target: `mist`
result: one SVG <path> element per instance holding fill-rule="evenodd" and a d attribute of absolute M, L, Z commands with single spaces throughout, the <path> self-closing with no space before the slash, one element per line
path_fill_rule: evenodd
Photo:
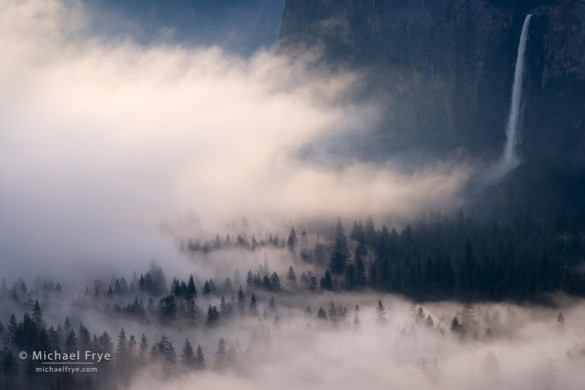
<path fill-rule="evenodd" d="M 356 388 L 439 389 L 581 389 L 585 379 L 583 256 L 581 225 L 566 217 L 534 221 L 527 217 L 512 226 L 447 216 L 462 206 L 465 191 L 486 162 L 458 150 L 437 159 L 431 151 L 422 158 L 401 146 L 419 133 L 402 134 L 400 92 L 394 97 L 391 84 L 380 99 L 363 91 L 372 85 L 370 75 L 338 66 L 328 67 L 318 47 L 303 51 L 265 47 L 244 56 L 198 36 L 191 46 L 172 39 L 143 40 L 115 32 L 117 20 L 103 27 L 86 2 L 74 0 L 0 0 L 0 280 L 0 361 L 15 369 L 0 380 L 0 389 L 11 388 L 10 380 L 57 384 L 62 377 L 27 377 L 31 365 L 15 358 L 37 346 L 49 330 L 56 336 L 42 348 L 102 348 L 104 331 L 108 333 L 114 362 L 92 377 L 94 388 L 167 389 L 198 387 L 218 389 L 352 389 Z M 205 355 L 205 368 L 188 368 L 181 349 L 187 339 Z M 149 343 L 142 357 L 125 345 L 123 335 L 139 340 L 142 333 Z M 376 150 L 396 138 L 395 155 L 365 157 L 363 150 Z M 375 148 L 366 147 L 383 125 L 391 127 Z M 163 341 L 174 345 L 172 364 L 161 353 Z M 89 337 L 82 344 L 82 323 Z M 86 380 L 78 375 L 69 385 Z M 227 352 L 218 347 L 223 338 Z"/>
<path fill-rule="evenodd" d="M 161 222 L 173 226 L 187 210 L 195 214 L 205 232 L 214 233 L 234 219 L 249 217 L 259 232 L 294 220 L 362 216 L 371 212 L 405 219 L 425 207 L 439 209 L 458 206 L 459 192 L 473 170 L 470 164 L 445 159 L 405 172 L 390 164 L 373 164 L 337 156 L 335 165 L 322 163 L 329 158 L 317 150 L 314 158 L 302 158 L 301 150 L 322 137 L 365 132 L 380 112 L 374 101 L 351 100 L 352 89 L 361 82 L 361 75 L 349 72 L 330 73 L 317 65 L 319 53 L 291 56 L 261 50 L 247 59 L 214 47 L 186 48 L 173 44 L 137 45 L 129 39 L 105 38 L 87 27 L 92 19 L 80 2 L 3 0 L 0 15 L 0 49 L 4 54 L 0 66 L 0 139 L 0 172 L 1 246 L 7 274 L 13 276 L 33 265 L 42 272 L 83 265 L 92 269 L 122 266 L 124 273 L 153 258 L 179 264 L 183 261 L 170 237 L 160 233 Z"/>
<path fill-rule="evenodd" d="M 329 308 L 329 299 L 349 306 L 347 318 L 338 323 L 310 318 L 296 311 L 285 314 L 277 321 L 265 320 L 238 323 L 237 327 L 223 326 L 211 334 L 186 333 L 192 342 L 203 342 L 211 361 L 217 346 L 208 342 L 223 337 L 229 345 L 236 345 L 237 361 L 228 371 L 199 372 L 172 379 L 155 370 L 141 373 L 132 385 L 131 389 L 147 389 L 151 388 L 178 389 L 190 386 L 200 386 L 224 389 L 236 387 L 246 389 L 282 388 L 289 389 L 304 388 L 337 389 L 362 387 L 376 388 L 487 389 L 500 388 L 579 389 L 584 378 L 580 368 L 585 358 L 585 347 L 582 342 L 584 329 L 579 324 L 584 315 L 582 303 L 564 311 L 568 326 L 561 331 L 555 327 L 556 312 L 550 309 L 521 307 L 513 305 L 479 305 L 474 308 L 477 333 L 462 339 L 449 330 L 449 323 L 462 307 L 453 303 L 413 305 L 408 301 L 396 296 L 381 296 L 387 308 L 386 321 L 380 322 L 374 306 L 365 302 L 375 302 L 378 297 L 371 295 L 335 296 L 321 297 L 312 303 L 313 309 L 320 305 Z M 501 326 L 494 337 L 486 337 L 480 331 L 486 332 L 486 313 L 492 315 L 501 312 Z M 414 311 L 423 306 L 426 315 L 431 315 L 435 322 L 434 328 L 417 322 Z M 361 306 L 357 313 L 352 308 L 357 304 Z M 360 324 L 355 325 L 356 316 Z"/>

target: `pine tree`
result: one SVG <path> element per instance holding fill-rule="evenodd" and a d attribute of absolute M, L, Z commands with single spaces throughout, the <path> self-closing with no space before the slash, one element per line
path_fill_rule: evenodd
<path fill-rule="evenodd" d="M 259 316 L 259 310 L 258 308 L 256 299 L 255 294 L 252 294 L 251 300 L 249 306 L 248 312 L 250 316 L 257 317 Z"/>
<path fill-rule="evenodd" d="M 270 290 L 277 292 L 279 292 L 282 288 L 279 277 L 278 276 L 276 272 L 273 272 L 270 279 Z"/>
<path fill-rule="evenodd" d="M 287 280 L 289 288 L 290 288 L 293 290 L 295 290 L 297 288 L 297 284 L 296 275 L 292 266 L 290 266 L 287 275 Z"/>
<path fill-rule="evenodd" d="M 222 294 L 220 305 L 220 314 L 222 315 L 226 315 L 227 313 L 227 303 L 224 296 Z"/>
<path fill-rule="evenodd" d="M 67 334 L 64 348 L 66 353 L 71 353 L 76 351 L 77 349 L 77 338 L 75 333 L 72 328 Z"/>
<path fill-rule="evenodd" d="M 189 341 L 187 338 L 182 349 L 181 358 L 181 362 L 186 369 L 191 370 L 195 368 L 196 366 L 196 359 L 192 346 Z"/>
<path fill-rule="evenodd" d="M 32 318 L 37 327 L 42 327 L 43 323 L 43 318 L 41 309 L 38 300 L 35 300 L 34 305 L 34 307 L 32 313 Z"/>
<path fill-rule="evenodd" d="M 200 345 L 198 345 L 197 350 L 196 360 L 195 365 L 195 369 L 200 370 L 204 369 L 205 367 L 205 359 Z"/>
<path fill-rule="evenodd" d="M 177 278 L 173 278 L 173 280 L 171 284 L 171 292 L 175 297 L 179 297 L 181 292 L 180 289 L 180 284 Z"/>
<path fill-rule="evenodd" d="M 210 328 L 216 326 L 219 321 L 219 317 L 220 315 L 216 306 L 209 305 L 208 311 L 206 319 L 205 326 Z"/>
<path fill-rule="evenodd" d="M 461 338 L 463 338 L 464 337 L 466 332 L 464 327 L 460 323 L 457 317 L 455 316 L 451 322 L 450 326 L 450 330 L 452 334 L 456 335 Z"/>
<path fill-rule="evenodd" d="M 252 270 L 249 270 L 246 277 L 247 290 L 248 292 L 250 288 L 251 289 L 254 284 L 254 277 L 251 271 Z"/>
<path fill-rule="evenodd" d="M 148 349 L 149 351 L 148 345 L 148 341 L 144 333 L 143 332 L 139 346 L 138 359 L 138 364 L 142 366 L 146 364 L 147 363 Z"/>
<path fill-rule="evenodd" d="M 98 338 L 97 339 L 97 345 L 94 347 L 97 353 L 108 353 L 112 356 L 113 349 L 113 345 L 112 340 L 109 334 L 105 331 L 104 331 L 102 335 Z"/>
<path fill-rule="evenodd" d="M 386 322 L 386 310 L 381 300 L 380 298 L 376 307 L 376 310 L 378 321 L 379 322 L 381 323 Z"/>
<path fill-rule="evenodd" d="M 338 312 L 335 306 L 334 302 L 330 302 L 330 305 L 328 311 L 328 315 L 330 320 L 334 322 L 336 322 L 338 318 Z"/>
<path fill-rule="evenodd" d="M 60 350 L 61 346 L 60 345 L 60 339 L 61 341 L 59 334 L 51 325 L 48 331 L 49 343 L 51 347 L 51 349 Z"/>
<path fill-rule="evenodd" d="M 357 221 L 354 221 L 354 226 L 353 224 L 352 230 L 349 237 L 353 240 L 360 242 L 363 242 L 365 239 L 365 234 L 363 228 L 363 224 L 360 228 L 361 222 L 362 221 L 360 221 L 359 225 Z"/>
<path fill-rule="evenodd" d="M 333 247 L 330 259 L 330 264 L 329 268 L 333 274 L 341 274 L 345 271 L 346 264 L 349 260 L 350 256 L 349 250 L 347 244 L 347 238 L 344 232 L 342 223 L 340 218 L 338 218 L 336 229 L 335 238 L 335 242 Z"/>
<path fill-rule="evenodd" d="M 349 291 L 354 290 L 356 286 L 356 275 L 355 268 L 353 264 L 348 264 L 345 273 L 344 288 Z"/>
<path fill-rule="evenodd" d="M 82 322 L 80 322 L 78 333 L 79 343 L 79 348 L 82 350 L 89 348 L 91 342 L 91 338 L 90 334 L 88 330 Z"/>
<path fill-rule="evenodd" d="M 194 279 L 192 274 L 191 274 L 188 281 L 187 288 L 186 297 L 187 299 L 191 298 L 193 299 L 197 296 L 196 289 L 194 282 Z"/>
<path fill-rule="evenodd" d="M 277 306 L 273 296 L 272 296 L 269 303 L 269 310 L 272 315 L 276 315 L 277 313 Z"/>
<path fill-rule="evenodd" d="M 425 316 L 424 309 L 420 305 L 416 311 L 416 313 L 415 320 L 417 324 L 423 324 L 421 323 L 425 320 Z"/>
<path fill-rule="evenodd" d="M 427 328 L 433 328 L 434 326 L 434 322 L 430 314 L 429 314 L 426 319 L 425 324 Z"/>
<path fill-rule="evenodd" d="M 216 356 L 215 367 L 218 370 L 222 370 L 226 368 L 227 363 L 226 348 L 226 344 L 223 338 L 220 338 L 219 342 L 218 343 L 218 348 L 216 352 Z"/>
<path fill-rule="evenodd" d="M 127 356 L 131 365 L 134 366 L 134 365 L 136 358 L 136 351 L 137 343 L 135 338 L 134 335 L 131 335 L 128 342 Z"/>
<path fill-rule="evenodd" d="M 333 283 L 331 275 L 331 274 L 328 269 L 322 279 L 321 277 L 320 284 L 320 288 L 323 290 L 333 290 Z"/>
<path fill-rule="evenodd" d="M 11 351 L 15 349 L 18 330 L 18 324 L 14 315 L 15 314 L 11 314 L 9 320 L 4 338 L 4 345 Z"/>
<path fill-rule="evenodd" d="M 4 348 L 1 354 L 1 358 L 0 360 L 2 363 L 0 370 L 2 373 L 2 382 L 4 383 L 5 389 L 14 389 L 18 388 L 17 384 L 18 364 L 15 356 L 12 350 Z"/>
<path fill-rule="evenodd" d="M 366 276 L 366 266 L 364 260 L 366 257 L 368 252 L 366 246 L 360 243 L 355 250 L 355 283 L 356 287 L 360 288 L 365 286 L 367 281 Z"/>
<path fill-rule="evenodd" d="M 125 366 L 128 362 L 129 358 L 128 353 L 128 344 L 125 333 L 123 328 L 122 328 L 118 337 L 118 344 L 115 356 L 118 365 Z"/>
<path fill-rule="evenodd" d="M 245 313 L 245 309 L 247 298 L 246 300 L 246 295 L 243 291 L 241 286 L 240 285 L 237 298 L 237 302 L 240 310 L 240 314 L 244 315 Z"/>
<path fill-rule="evenodd" d="M 368 216 L 365 226 L 364 230 L 365 236 L 365 244 L 371 247 L 375 247 L 376 246 L 378 242 L 376 233 L 372 217 Z"/>
<path fill-rule="evenodd" d="M 202 290 L 202 294 L 205 296 L 208 296 L 211 292 L 211 288 L 210 284 L 208 280 L 206 280 L 204 284 L 204 286 Z"/>
<path fill-rule="evenodd" d="M 288 238 L 287 243 L 289 249 L 293 254 L 296 252 L 297 238 L 296 233 L 294 229 L 294 227 L 292 227 Z"/>
<path fill-rule="evenodd" d="M 167 291 L 167 287 L 166 280 L 164 273 L 161 267 L 154 261 L 151 264 L 150 269 L 148 273 L 151 277 L 152 289 L 152 294 L 156 296 L 164 295 Z"/>
<path fill-rule="evenodd" d="M 226 277 L 225 282 L 224 280 L 223 292 L 227 295 L 232 295 L 234 292 L 233 284 L 230 278 L 231 277 Z"/>
<path fill-rule="evenodd" d="M 177 311 L 177 306 L 176 299 L 174 295 L 169 295 L 159 300 L 159 315 L 162 320 L 171 320 L 175 319 Z"/>
<path fill-rule="evenodd" d="M 191 297 L 186 299 L 185 306 L 186 316 L 189 320 L 194 321 L 196 320 L 196 317 L 199 310 L 198 307 L 193 298 L 192 299 Z"/>
<path fill-rule="evenodd" d="M 176 361 L 176 353 L 172 344 L 166 336 L 162 336 L 160 341 L 157 344 L 153 345 L 152 351 L 152 355 L 153 359 L 155 359 L 165 363 L 168 365 L 175 365 Z"/>

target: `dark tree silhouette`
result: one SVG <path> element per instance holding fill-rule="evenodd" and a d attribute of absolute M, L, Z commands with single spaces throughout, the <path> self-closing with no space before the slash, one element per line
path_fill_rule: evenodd
<path fill-rule="evenodd" d="M 341 274 L 345 271 L 346 264 L 349 260 L 350 254 L 347 243 L 347 238 L 344 232 L 343 226 L 340 218 L 339 217 L 336 226 L 335 241 L 332 250 L 330 260 L 330 264 L 329 268 L 333 274 Z"/>

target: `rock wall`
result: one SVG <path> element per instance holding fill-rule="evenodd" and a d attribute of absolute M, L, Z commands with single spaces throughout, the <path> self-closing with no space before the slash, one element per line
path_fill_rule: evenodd
<path fill-rule="evenodd" d="M 386 100 L 387 114 L 377 133 L 376 147 L 384 150 L 373 155 L 409 147 L 441 153 L 460 147 L 494 156 L 501 152 L 505 139 L 505 125 L 509 108 L 517 46 L 524 18 L 529 11 L 535 13 L 530 27 L 526 61 L 527 65 L 521 155 L 526 159 L 562 154 L 576 161 L 582 160 L 585 149 L 585 83 L 585 0 L 534 1 L 454 0 L 447 1 L 435 0 L 286 0 L 280 35 L 282 45 L 317 45 L 322 48 L 326 59 L 332 64 L 340 64 L 368 72 L 370 76 L 364 88 L 367 94 Z"/>

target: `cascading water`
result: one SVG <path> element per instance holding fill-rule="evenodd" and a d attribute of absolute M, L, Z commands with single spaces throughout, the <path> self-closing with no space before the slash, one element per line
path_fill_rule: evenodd
<path fill-rule="evenodd" d="M 509 116 L 506 131 L 507 140 L 504 148 L 503 161 L 504 173 L 515 167 L 518 161 L 516 154 L 516 148 L 518 141 L 518 131 L 520 119 L 520 106 L 522 95 L 525 58 L 525 52 L 529 26 L 532 14 L 528 14 L 524 21 L 518 47 L 512 92 L 511 102 Z"/>
<path fill-rule="evenodd" d="M 532 12 L 525 17 L 518 47 L 512 91 L 510 108 L 506 131 L 507 138 L 502 157 L 498 162 L 489 168 L 484 174 L 481 186 L 491 185 L 501 180 L 503 176 L 519 164 L 519 159 L 515 152 L 519 137 L 518 132 L 520 123 L 521 103 L 525 63 L 525 53 L 529 26 L 532 15 Z"/>

